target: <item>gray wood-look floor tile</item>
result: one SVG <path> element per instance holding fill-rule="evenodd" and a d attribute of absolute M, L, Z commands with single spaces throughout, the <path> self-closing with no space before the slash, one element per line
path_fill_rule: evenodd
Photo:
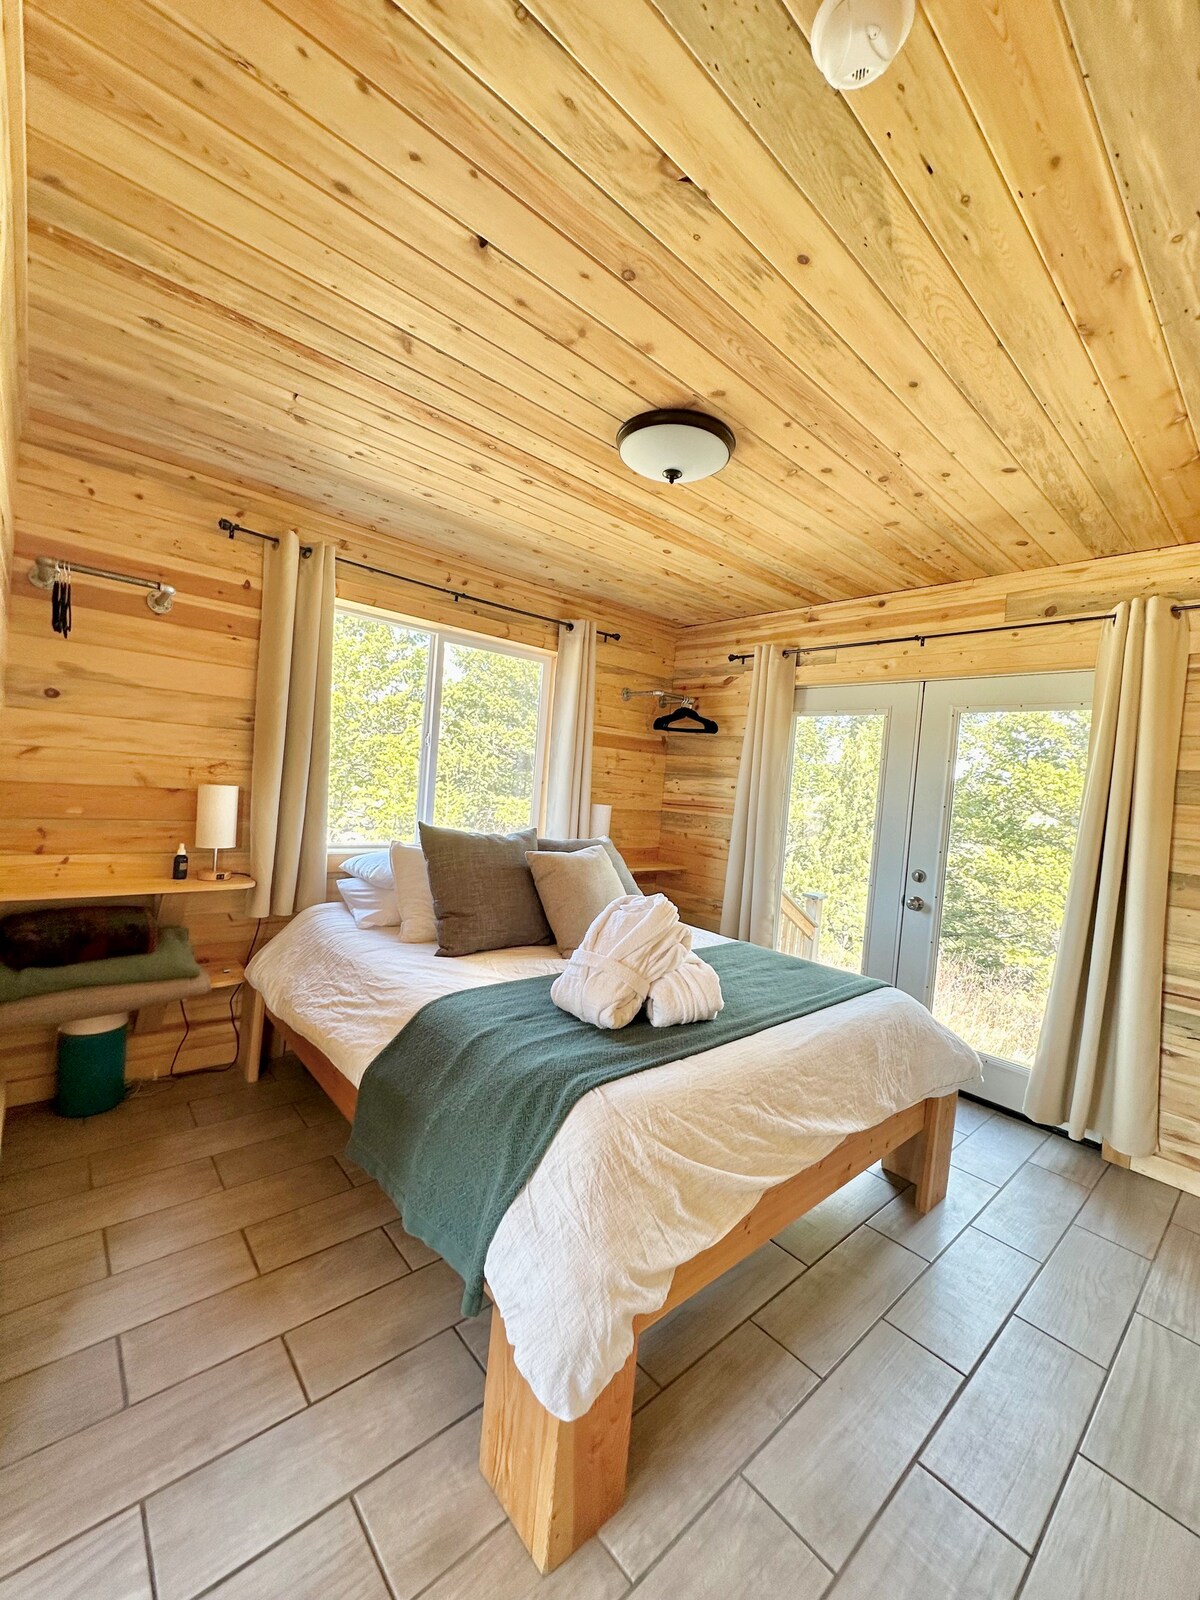
<path fill-rule="evenodd" d="M 1006 1325 L 921 1456 L 921 1463 L 1026 1550 L 1033 1548 L 1067 1472 L 1104 1377 L 1104 1369 L 1016 1318 Z"/>
<path fill-rule="evenodd" d="M 536 1570 L 514 1529 L 506 1523 L 487 1536 L 468 1556 L 425 1591 L 422 1600 L 617 1600 L 628 1591 L 627 1579 L 595 1538 L 584 1545 L 560 1567 L 544 1577 Z"/>
<path fill-rule="evenodd" d="M 278 1080 L 263 1078 L 252 1084 L 244 1084 L 221 1095 L 195 1100 L 190 1103 L 191 1112 L 197 1125 L 206 1126 L 223 1121 L 233 1120 L 253 1112 L 295 1103 L 301 1116 L 310 1103 L 330 1104 L 313 1081 Z"/>
<path fill-rule="evenodd" d="M 638 1412 L 634 1419 L 627 1499 L 599 1536 L 630 1578 L 638 1578 L 733 1473 L 742 1465 L 815 1384 L 815 1376 L 753 1324 L 747 1322 Z"/>
<path fill-rule="evenodd" d="M 152 1591 L 140 1511 L 135 1507 L 83 1534 L 5 1580 L 0 1580 L 0 1600 L 152 1600 Z"/>
<path fill-rule="evenodd" d="M 109 1269 L 102 1234 L 97 1231 L 41 1248 L 10 1259 L 0 1269 L 0 1315 L 54 1295 L 76 1289 L 106 1276 Z"/>
<path fill-rule="evenodd" d="M 455 1324 L 456 1331 L 483 1369 L 486 1371 L 490 1339 L 492 1307 L 486 1305 L 478 1316 L 460 1321 Z"/>
<path fill-rule="evenodd" d="M 803 1264 L 776 1244 L 768 1243 L 643 1333 L 639 1339 L 638 1363 L 660 1386 L 669 1383 L 804 1271 Z"/>
<path fill-rule="evenodd" d="M 254 1265 L 242 1237 L 235 1233 L 24 1308 L 0 1318 L 0 1380 L 47 1363 L 256 1276 Z"/>
<path fill-rule="evenodd" d="M 130 1330 L 122 1337 L 122 1351 L 130 1399 L 138 1400 L 321 1315 L 396 1278 L 407 1270 L 383 1232 L 375 1231 L 255 1278 Z"/>
<path fill-rule="evenodd" d="M 1200 1235 L 1173 1225 L 1168 1227 L 1149 1273 L 1138 1308 L 1141 1313 L 1195 1341 L 1200 1341 Z"/>
<path fill-rule="evenodd" d="M 41 1555 L 303 1407 L 304 1395 L 281 1342 L 274 1342 L 124 1410 L 0 1470 L 0 1575 Z"/>
<path fill-rule="evenodd" d="M 149 1138 L 192 1129 L 196 1125 L 186 1104 L 157 1105 L 135 1099 L 128 1099 L 103 1115 L 81 1119 L 59 1117 L 53 1110 L 39 1108 L 13 1116 L 5 1129 L 4 1160 L 6 1174 L 12 1175 L 80 1156 L 87 1156 Z"/>
<path fill-rule="evenodd" d="M 1188 1229 L 1193 1232 L 1200 1233 L 1200 1195 L 1185 1192 L 1180 1195 L 1172 1220 L 1174 1224 Z"/>
<path fill-rule="evenodd" d="M 1114 1166 L 1109 1166 L 1076 1219 L 1077 1225 L 1149 1258 L 1155 1254 L 1178 1197 L 1177 1191 L 1148 1177 Z"/>
<path fill-rule="evenodd" d="M 471 1550 L 487 1534 L 506 1520 L 504 1512 L 479 1471 L 481 1414 L 476 1412 L 422 1446 L 358 1492 L 355 1498 L 397 1600 L 410 1600 Z"/>
<path fill-rule="evenodd" d="M 776 1238 L 776 1242 L 805 1264 L 813 1264 L 862 1224 L 894 1199 L 894 1187 L 870 1171 L 865 1171 L 806 1214 L 790 1224 Z"/>
<path fill-rule="evenodd" d="M 981 1600 L 1013 1600 L 1028 1559 L 1020 1549 L 918 1466 L 909 1474 L 828 1594 L 828 1600 Z"/>
<path fill-rule="evenodd" d="M 1200 1433 L 1200 1346 L 1148 1319 L 1134 1315 L 1081 1448 L 1090 1460 L 1195 1532 L 1200 1532 L 1200 1453 L 1195 1446 Z"/>
<path fill-rule="evenodd" d="M 954 1370 L 887 1324 L 877 1325 L 744 1468 L 745 1476 L 832 1569 L 840 1568 L 914 1458 L 962 1380 Z"/>
<path fill-rule="evenodd" d="M 297 1132 L 284 1134 L 220 1153 L 213 1158 L 223 1184 L 230 1188 L 294 1168 L 328 1156 L 338 1157 L 344 1150 L 348 1136 L 348 1126 L 343 1122 L 323 1124 L 314 1128 L 306 1128 L 295 1118 Z"/>
<path fill-rule="evenodd" d="M 996 1114 L 990 1107 L 960 1095 L 956 1101 L 955 1114 L 955 1129 L 968 1137 Z"/>
<path fill-rule="evenodd" d="M 0 1465 L 6 1465 L 120 1410 L 124 1402 L 116 1341 L 108 1340 L 0 1384 Z"/>
<path fill-rule="evenodd" d="M 84 1172 L 84 1192 L 47 1199 L 20 1213 L 0 1218 L 0 1260 L 198 1198 L 222 1187 L 212 1162 L 206 1159 L 178 1166 L 148 1179 L 139 1179 L 93 1191 L 88 1189 Z"/>
<path fill-rule="evenodd" d="M 1048 1136 L 1043 1130 L 1002 1117 L 993 1117 L 952 1149 L 951 1163 L 997 1186 L 1005 1183 L 1016 1171 L 1043 1143 Z"/>
<path fill-rule="evenodd" d="M 1106 1366 L 1111 1362 L 1150 1267 L 1146 1258 L 1076 1226 L 1069 1229 L 1043 1269 L 1017 1306 L 1019 1316 L 1088 1358 Z"/>
<path fill-rule="evenodd" d="M 766 1600 L 818 1600 L 829 1582 L 830 1573 L 804 1544 L 742 1479 L 735 1479 L 632 1592 L 640 1600 Z"/>
<path fill-rule="evenodd" d="M 462 1318 L 463 1282 L 445 1262 L 437 1261 L 416 1272 L 407 1273 L 392 1246 L 385 1240 L 402 1272 L 384 1286 L 303 1323 L 287 1334 L 287 1343 L 310 1398 L 316 1400 L 440 1332 L 454 1327 Z"/>
<path fill-rule="evenodd" d="M 458 1339 L 449 1332 L 410 1352 L 203 1466 L 148 1499 L 145 1511 L 160 1600 L 187 1600 L 216 1583 L 358 1487 L 481 1402 L 482 1373 Z M 248 1494 L 247 1485 L 269 1485 L 270 1494 Z"/>
<path fill-rule="evenodd" d="M 1085 1187 L 1091 1189 L 1107 1170 L 1108 1164 L 1098 1150 L 1088 1145 L 1063 1137 L 1051 1136 L 1030 1156 L 1031 1162 Z"/>
<path fill-rule="evenodd" d="M 824 1376 L 925 1268 L 924 1260 L 865 1226 L 850 1236 L 755 1315 L 755 1321 L 808 1366 Z"/>
<path fill-rule="evenodd" d="M 1082 1458 L 1075 1463 L 1023 1592 L 1024 1600 L 1144 1600 L 1179 1600 L 1200 1594 L 1200 1539 L 1115 1480 Z"/>
<path fill-rule="evenodd" d="M 889 1311 L 887 1320 L 961 1371 L 970 1371 L 1039 1268 L 1034 1260 L 970 1226 Z"/>
<path fill-rule="evenodd" d="M 191 1129 L 129 1143 L 90 1157 L 93 1187 L 98 1187 L 162 1170 L 203 1156 L 212 1157 L 267 1141 L 303 1125 L 291 1105 L 254 1113 L 203 1129 Z"/>
<path fill-rule="evenodd" d="M 962 1170 L 951 1167 L 947 1191 L 944 1201 L 921 1217 L 915 1209 L 915 1192 L 911 1189 L 894 1197 L 889 1204 L 870 1218 L 869 1226 L 930 1262 L 945 1250 L 997 1192 L 997 1187 Z"/>
<path fill-rule="evenodd" d="M 348 1180 L 332 1158 L 327 1158 L 276 1176 L 228 1190 L 221 1188 L 212 1169 L 217 1191 L 107 1227 L 106 1236 L 113 1271 L 120 1271 L 245 1227 L 337 1192 L 349 1192 Z"/>
<path fill-rule="evenodd" d="M 350 1502 L 344 1500 L 207 1593 L 206 1600 L 389 1600 L 389 1591 Z"/>
<path fill-rule="evenodd" d="M 261 1272 L 268 1272 L 363 1233 L 382 1227 L 397 1217 L 392 1201 L 375 1185 L 371 1184 L 359 1188 L 349 1187 L 294 1210 L 290 1210 L 248 1227 L 246 1237 Z"/>
<path fill-rule="evenodd" d="M 385 1225 L 385 1230 L 411 1269 L 416 1270 L 440 1259 L 437 1253 L 422 1241 L 407 1233 L 401 1222 L 393 1222 Z"/>
<path fill-rule="evenodd" d="M 976 1228 L 1039 1260 L 1046 1259 L 1089 1196 L 1087 1189 L 1039 1166 L 1027 1162 L 973 1221 Z"/>

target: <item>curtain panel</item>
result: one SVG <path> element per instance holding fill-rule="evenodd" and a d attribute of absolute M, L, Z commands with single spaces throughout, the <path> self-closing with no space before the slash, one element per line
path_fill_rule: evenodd
<path fill-rule="evenodd" d="M 1157 1147 L 1164 951 L 1174 794 L 1189 648 L 1187 620 L 1173 613 L 1170 599 L 1122 602 L 1102 642 L 1096 666 L 1091 744 L 1079 830 L 1054 974 L 1023 1109 L 1035 1122 L 1066 1125 L 1073 1139 L 1093 1130 L 1123 1154 L 1151 1155 Z"/>
<path fill-rule="evenodd" d="M 278 546 L 264 546 L 262 621 L 256 695 L 250 819 L 251 870 L 257 882 L 249 907 L 251 916 L 287 915 L 324 900 L 326 891 L 329 746 L 336 555 L 332 546 L 317 545 L 303 558 L 295 530 L 282 534 Z"/>
<path fill-rule="evenodd" d="M 774 948 L 780 909 L 788 775 L 791 753 L 795 690 L 795 665 L 777 646 L 755 646 L 747 721 L 738 771 L 720 931 L 723 935 Z"/>
<path fill-rule="evenodd" d="M 594 622 L 574 619 L 572 627 L 560 626 L 549 733 L 545 832 L 552 837 L 570 839 L 588 838 L 590 829 L 592 766 L 596 688 L 597 629 Z"/>

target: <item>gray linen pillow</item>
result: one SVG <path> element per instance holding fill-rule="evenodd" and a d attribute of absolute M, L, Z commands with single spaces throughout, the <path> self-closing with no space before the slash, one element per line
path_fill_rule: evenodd
<path fill-rule="evenodd" d="M 537 849 L 543 852 L 574 852 L 596 846 L 602 846 L 613 865 L 622 884 L 624 894 L 639 895 L 643 893 L 635 881 L 627 865 L 610 838 L 567 840 L 538 838 Z"/>
<path fill-rule="evenodd" d="M 458 956 L 499 948 L 553 943 L 552 937 L 525 854 L 537 846 L 536 830 L 532 828 L 506 835 L 443 828 L 420 822 L 420 842 L 426 860 L 437 925 L 438 955 Z"/>
<path fill-rule="evenodd" d="M 613 901 L 626 893 L 607 853 L 598 845 L 575 852 L 531 851 L 526 855 L 538 894 L 562 956 L 569 957 L 581 942 L 595 918 Z"/>

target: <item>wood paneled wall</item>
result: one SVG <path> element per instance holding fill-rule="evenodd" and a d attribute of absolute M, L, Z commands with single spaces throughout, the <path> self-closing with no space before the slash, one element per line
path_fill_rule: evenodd
<path fill-rule="evenodd" d="M 593 798 L 614 804 L 613 835 L 629 852 L 652 853 L 658 843 L 665 756 L 663 736 L 649 733 L 648 701 L 621 702 L 621 686 L 668 687 L 675 640 L 670 630 L 641 616 L 514 584 L 473 565 L 440 561 L 415 548 L 265 493 L 255 493 L 44 422 L 34 424 L 20 450 L 6 707 L 0 719 L 0 887 L 41 875 L 95 883 L 111 871 L 118 893 L 121 873 L 168 874 L 176 844 L 193 833 L 196 785 L 205 781 L 235 782 L 242 787 L 242 840 L 246 839 L 261 591 L 262 548 L 252 540 L 228 541 L 215 527 L 223 514 L 269 533 L 293 525 L 312 537 L 334 540 L 346 555 L 552 615 L 591 615 L 623 637 L 600 646 Z M 444 600 L 415 588 L 341 570 L 340 594 L 431 622 L 546 647 L 556 643 L 551 626 Z M 74 632 L 65 642 L 50 632 L 48 598 L 26 581 L 29 563 L 36 554 L 56 555 L 171 582 L 179 593 L 169 616 L 153 617 L 139 591 L 76 577 Z M 197 953 L 212 960 L 246 958 L 257 926 L 240 914 L 242 896 L 202 895 L 164 901 L 164 916 L 187 921 Z M 31 1030 L 0 1038 L 0 1081 L 9 1080 L 10 1104 L 42 1098 L 53 1092 L 51 1031 Z M 228 990 L 187 1005 L 192 1030 L 178 1052 L 177 1071 L 228 1061 L 235 1051 Z M 184 1029 L 177 1005 L 158 1032 L 130 1035 L 130 1074 L 149 1077 L 169 1070 Z M 244 871 L 248 859 L 242 850 L 229 860 Z"/>
<path fill-rule="evenodd" d="M 26 187 L 25 174 L 24 71 L 20 0 L 0 0 L 0 596 L 7 594 L 13 542 L 13 514 L 18 448 L 25 402 L 26 244 Z M 7 634 L 5 608 L 0 603 L 0 671 L 5 659 Z"/>
<path fill-rule="evenodd" d="M 672 882 L 685 917 L 714 928 L 719 919 L 734 793 L 749 687 L 749 671 L 728 663 L 728 655 L 767 640 L 786 645 L 848 642 L 930 629 L 985 628 L 1106 609 L 1121 598 L 1158 593 L 1189 599 L 1200 599 L 1200 552 L 1193 547 L 1092 561 L 1040 572 L 912 591 L 682 630 L 676 655 L 676 689 L 699 696 L 702 710 L 721 722 L 718 736 L 669 740 L 663 814 L 663 854 L 689 868 Z M 1168 939 L 1160 1135 L 1162 1155 L 1196 1187 L 1200 1178 L 1200 613 L 1192 613 L 1192 648 L 1176 801 Z M 1083 623 L 1069 627 L 997 632 L 981 636 L 827 653 L 800 660 L 797 683 L 827 684 L 956 677 L 1091 667 L 1103 623 Z"/>

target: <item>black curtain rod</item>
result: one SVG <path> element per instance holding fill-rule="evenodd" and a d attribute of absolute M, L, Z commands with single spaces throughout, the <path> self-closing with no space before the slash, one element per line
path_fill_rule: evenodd
<path fill-rule="evenodd" d="M 1110 612 L 1087 614 L 1022 623 L 1014 623 L 978 629 L 965 629 L 860 640 L 841 643 L 788 647 L 782 654 L 796 657 L 813 653 L 835 650 L 845 650 L 890 644 L 916 643 L 923 648 L 928 640 L 1002 633 L 1038 628 L 1071 625 L 1098 620 L 1111 620 L 1116 613 Z M 753 652 L 729 653 L 729 662 L 742 662 L 753 659 Z M 1175 614 L 1198 608 L 1193 605 L 1176 605 L 1172 609 Z"/>
<path fill-rule="evenodd" d="M 456 603 L 461 601 L 560 626 L 572 632 L 574 625 L 571 621 L 471 595 L 464 591 L 452 589 L 347 558 L 338 556 L 337 564 L 448 596 Z M 277 536 L 266 534 L 223 518 L 218 520 L 218 528 L 231 539 L 238 535 L 250 536 L 278 547 L 279 540 Z M 620 632 L 597 630 L 597 637 L 605 641 L 620 641 Z M 301 544 L 300 553 L 305 559 L 311 555 L 313 546 Z"/>

